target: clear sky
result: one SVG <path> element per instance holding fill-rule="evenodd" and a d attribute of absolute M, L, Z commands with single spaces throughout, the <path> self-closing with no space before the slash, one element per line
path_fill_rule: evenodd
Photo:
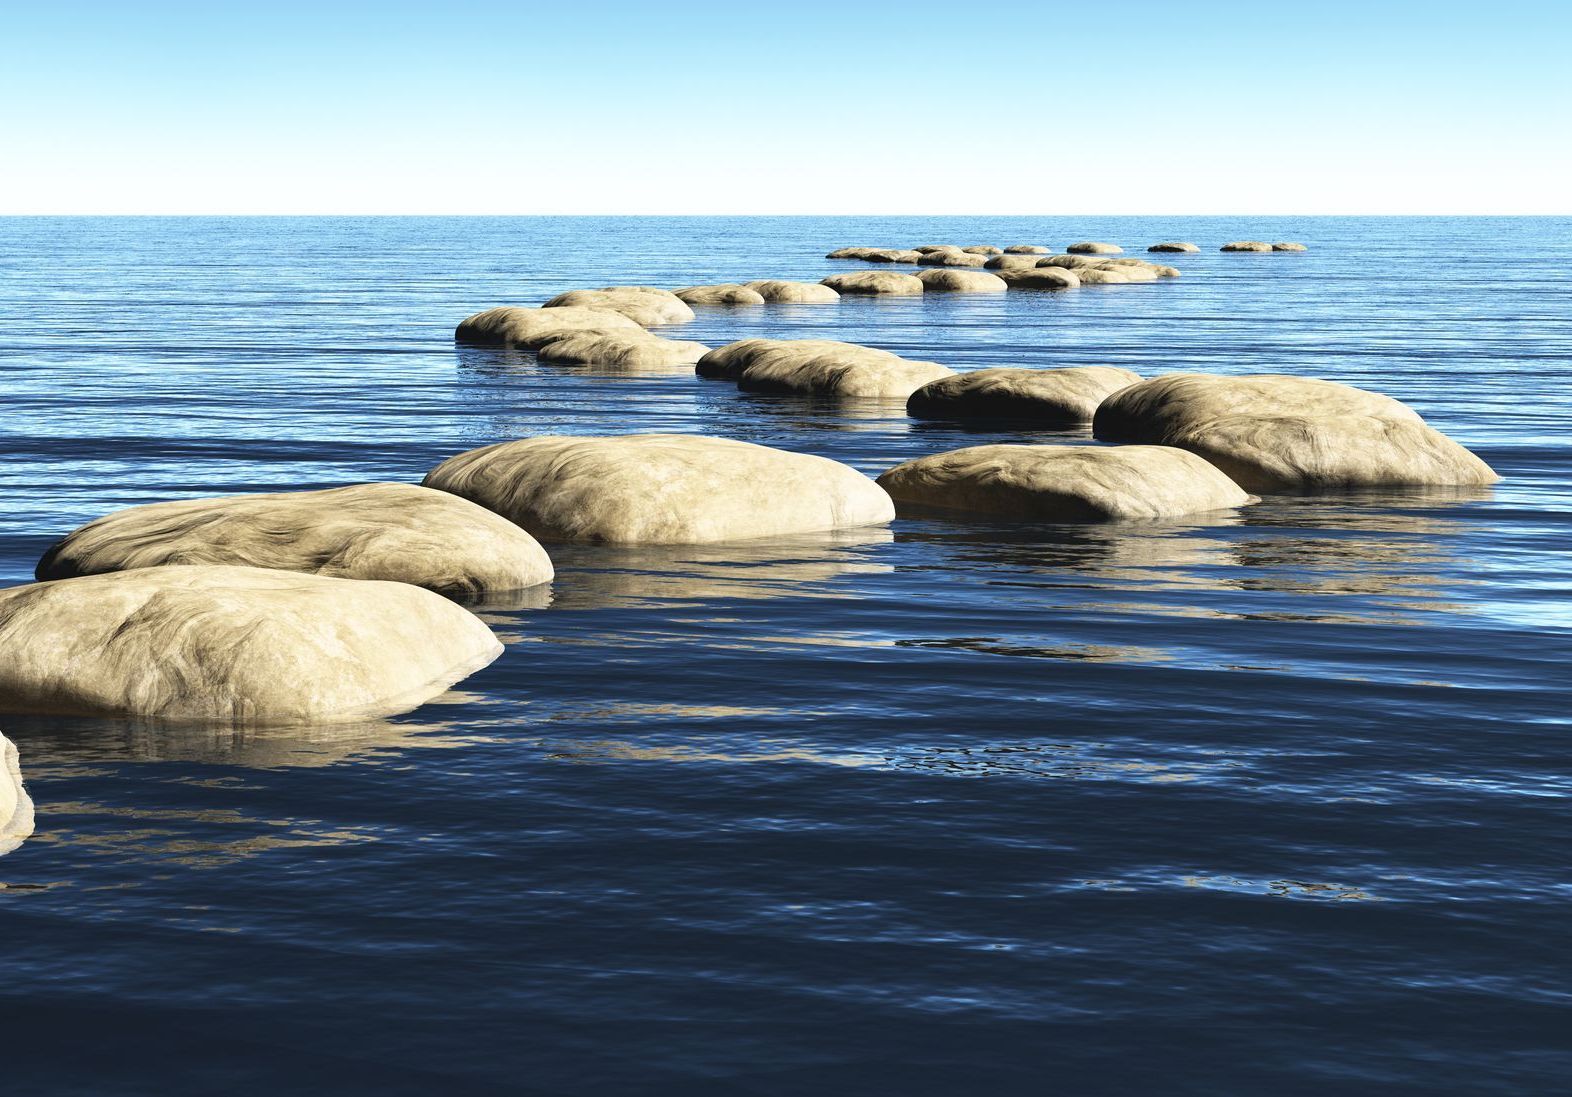
<path fill-rule="evenodd" d="M 1572 213 L 1572 3 L 1501 0 L 1406 2 L 1323 0 L 1081 0 L 1077 2 L 730 0 L 381 3 L 116 0 L 113 4 L 0 0 L 0 213 Z"/>

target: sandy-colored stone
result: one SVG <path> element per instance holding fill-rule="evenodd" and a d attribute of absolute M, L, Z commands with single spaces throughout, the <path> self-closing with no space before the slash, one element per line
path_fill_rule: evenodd
<path fill-rule="evenodd" d="M 1407 485 L 1485 485 L 1499 478 L 1481 459 L 1428 425 L 1409 407 L 1387 396 L 1328 381 L 1281 375 L 1217 376 L 1181 372 L 1145 381 L 1112 394 L 1099 408 L 1094 419 L 1095 436 L 1108 441 L 1149 443 L 1183 448 L 1203 456 L 1249 490 L 1273 492 Z"/>
<path fill-rule="evenodd" d="M 1306 246 L 1301 243 L 1293 242 L 1274 242 L 1271 249 L 1275 252 L 1304 252 L 1308 250 Z"/>
<path fill-rule="evenodd" d="M 894 512 L 888 496 L 862 473 L 832 460 L 725 439 L 692 435 L 637 434 L 605 437 L 543 437 L 503 443 L 461 454 L 441 464 L 427 476 L 425 484 L 461 495 L 491 509 L 544 540 L 682 544 L 737 540 L 888 523 Z"/>
<path fill-rule="evenodd" d="M 1045 246 L 1024 244 L 1019 244 L 1006 247 L 1003 253 L 1015 255 L 1045 255 L 1050 253 L 1051 249 Z"/>
<path fill-rule="evenodd" d="M 1116 367 L 1091 366 L 1048 369 L 992 368 L 961 373 L 926 384 L 908 397 L 907 410 L 913 417 L 935 419 L 1005 419 L 1027 421 L 1057 428 L 1090 423 L 1099 404 L 1110 394 L 1141 380 L 1137 373 Z"/>
<path fill-rule="evenodd" d="M 740 284 L 732 283 L 692 286 L 676 290 L 675 295 L 685 303 L 691 306 L 719 306 L 760 305 L 764 303 L 764 298 L 756 291 Z"/>
<path fill-rule="evenodd" d="M 958 252 L 962 250 L 959 246 L 953 245 L 921 245 L 912 249 L 921 254 L 937 252 Z"/>
<path fill-rule="evenodd" d="M 542 344 L 573 332 L 590 331 L 641 330 L 635 321 L 617 312 L 606 309 L 582 307 L 563 307 L 548 309 L 519 306 L 503 306 L 474 314 L 460 323 L 455 332 L 455 339 L 460 342 L 477 345 L 533 350 Z"/>
<path fill-rule="evenodd" d="M 1156 280 L 1156 275 L 1152 274 L 1147 278 L 1132 278 L 1122 271 L 1114 268 L 1083 268 L 1075 271 L 1081 285 L 1118 284 L 1127 284 L 1135 281 Z"/>
<path fill-rule="evenodd" d="M 34 805 L 23 784 L 17 747 L 7 738 L 0 733 L 0 856 L 7 854 L 19 846 L 34 831 Z"/>
<path fill-rule="evenodd" d="M 839 301 L 841 295 L 829 286 L 818 283 L 778 280 L 762 280 L 746 283 L 747 288 L 754 290 L 768 303 L 834 303 Z"/>
<path fill-rule="evenodd" d="M 873 399 L 906 399 L 916 388 L 953 372 L 937 363 L 908 360 L 890 352 L 855 344 L 826 340 L 793 340 L 747 339 L 714 350 L 700 360 L 696 372 L 705 377 L 732 379 L 745 391 L 824 395 Z"/>
<path fill-rule="evenodd" d="M 663 289 L 641 286 L 615 286 L 589 290 L 576 290 L 557 295 L 545 303 L 544 308 L 556 308 L 569 306 L 608 310 L 622 314 L 643 327 L 685 323 L 696 319 L 692 309 L 675 294 Z"/>
<path fill-rule="evenodd" d="M 821 284 L 830 287 L 842 295 L 914 296 L 923 293 L 923 283 L 913 275 L 890 271 L 858 271 L 850 273 L 834 275 L 822 280 Z"/>
<path fill-rule="evenodd" d="M 1154 264 L 1123 264 L 1099 263 L 1095 267 L 1078 269 L 1076 273 L 1081 277 L 1083 283 L 1088 282 L 1088 276 L 1094 277 L 1099 273 L 1112 273 L 1120 275 L 1127 282 L 1155 282 L 1160 276 Z"/>
<path fill-rule="evenodd" d="M 851 246 L 834 250 L 826 255 L 826 259 L 863 259 L 869 254 L 874 252 L 890 250 L 882 248 L 863 246 Z"/>
<path fill-rule="evenodd" d="M 1080 242 L 1071 245 L 1065 250 L 1070 254 L 1095 255 L 1113 255 L 1122 253 L 1122 247 L 1114 244 L 1102 242 Z"/>
<path fill-rule="evenodd" d="M 989 258 L 984 265 L 987 270 L 1030 269 L 1036 267 L 1038 260 L 1037 255 L 1025 254 L 1005 254 Z"/>
<path fill-rule="evenodd" d="M 988 261 L 988 256 L 960 251 L 934 251 L 921 254 L 917 260 L 918 265 L 927 266 L 972 268 L 984 267 Z"/>
<path fill-rule="evenodd" d="M 1103 261 L 1094 257 L 1067 254 L 1065 255 L 1055 255 L 1037 260 L 1036 265 L 1042 268 L 1054 267 L 1078 270 L 1084 268 L 1100 266 Z"/>
<path fill-rule="evenodd" d="M 1150 252 L 1186 253 L 1197 253 L 1201 249 L 1193 243 L 1185 242 L 1165 242 L 1152 245 L 1146 249 Z"/>
<path fill-rule="evenodd" d="M 990 256 L 1003 254 L 1003 249 L 996 246 L 988 245 L 976 245 L 964 247 L 961 250 L 966 253 L 975 254 L 986 256 Z"/>
<path fill-rule="evenodd" d="M 480 619 L 437 593 L 404 583 L 342 579 L 260 568 L 199 565 L 145 568 L 41 583 L 0 590 L 0 710 L 240 723 L 305 723 L 381 717 L 413 709 L 495 659 L 503 647 Z"/>
<path fill-rule="evenodd" d="M 333 489 L 161 502 L 120 510 L 81 527 L 50 547 L 35 568 L 38 580 L 48 580 L 163 566 L 220 565 L 277 569 L 338 578 L 402 582 L 450 594 L 469 594 L 525 588 L 550 581 L 554 575 L 548 555 L 531 537 L 483 508 L 446 494 L 404 483 L 373 483 Z"/>
<path fill-rule="evenodd" d="M 570 334 L 545 344 L 537 350 L 537 359 L 543 363 L 565 365 L 591 365 L 623 373 L 652 372 L 679 372 L 692 367 L 710 348 L 703 343 L 662 338 L 641 330 L 631 332 L 619 331 L 601 333 L 591 332 Z"/>
<path fill-rule="evenodd" d="M 938 454 L 903 463 L 880 476 L 877 482 L 890 493 L 900 514 L 918 514 L 935 509 L 1002 515 L 1029 521 L 1078 522 L 1169 517 L 1239 507 L 1255 500 L 1213 465 L 1182 450 L 1159 446 L 1094 446 L 986 445 Z"/>
<path fill-rule="evenodd" d="M 887 249 L 880 251 L 872 252 L 864 257 L 866 261 L 877 263 L 912 265 L 917 264 L 921 258 L 921 254 L 913 250 L 903 249 Z"/>
<path fill-rule="evenodd" d="M 1223 252 L 1242 252 L 1255 253 L 1270 252 L 1274 249 L 1270 243 L 1258 241 L 1236 241 L 1225 244 L 1219 250 Z"/>
<path fill-rule="evenodd" d="M 1075 270 L 1056 266 L 1052 267 L 1038 267 L 1028 270 L 997 271 L 995 275 L 1003 278 L 1011 289 L 1042 289 L 1051 290 L 1073 288 L 1081 284 L 1078 274 Z"/>
<path fill-rule="evenodd" d="M 916 275 L 922 282 L 926 292 L 983 293 L 1003 292 L 1007 289 L 1006 282 L 994 275 L 983 271 L 941 268 L 925 270 Z"/>

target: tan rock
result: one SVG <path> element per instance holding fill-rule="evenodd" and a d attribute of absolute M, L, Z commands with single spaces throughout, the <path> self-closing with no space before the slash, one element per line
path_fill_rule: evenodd
<path fill-rule="evenodd" d="M 1239 507 L 1255 500 L 1214 466 L 1182 450 L 1159 446 L 1094 446 L 986 445 L 942 453 L 906 462 L 879 476 L 878 483 L 890 493 L 900 514 L 918 514 L 932 510 L 998 514 L 1029 521 L 1068 522 L 1159 518 Z"/>
<path fill-rule="evenodd" d="M 676 290 L 675 295 L 687 305 L 712 306 L 761 305 L 765 300 L 757 291 L 736 283 L 723 284 L 692 286 Z"/>
<path fill-rule="evenodd" d="M 1136 281 L 1156 280 L 1156 274 L 1149 274 L 1145 277 L 1130 277 L 1125 272 L 1115 268 L 1084 268 L 1075 271 L 1081 285 L 1116 284 L 1126 284 Z"/>
<path fill-rule="evenodd" d="M 988 270 L 1026 269 L 1036 268 L 1038 261 L 1038 256 L 1029 254 L 1005 254 L 989 258 L 984 265 Z"/>
<path fill-rule="evenodd" d="M 1390 397 L 1324 380 L 1280 375 L 1216 376 L 1181 372 L 1145 381 L 1113 394 L 1099 407 L 1093 424 L 1096 436 L 1107 441 L 1152 443 L 1183 448 L 1205 457 L 1249 490 L 1270 492 L 1410 485 L 1484 485 L 1499 479 L 1481 459 L 1429 426 L 1411 409 Z"/>
<path fill-rule="evenodd" d="M 917 260 L 918 265 L 929 266 L 973 268 L 984 267 L 988 260 L 987 256 L 960 251 L 934 251 L 921 254 Z"/>
<path fill-rule="evenodd" d="M 1054 267 L 1078 270 L 1084 268 L 1100 266 L 1103 260 L 1087 256 L 1066 254 L 1050 256 L 1037 261 L 1036 265 L 1041 268 Z"/>
<path fill-rule="evenodd" d="M 1126 282 L 1154 282 L 1160 277 L 1154 265 L 1143 263 L 1138 265 L 1117 264 L 1100 264 L 1094 267 L 1078 269 L 1076 273 L 1082 278 L 1084 284 L 1087 280 L 1087 276 L 1099 273 L 1115 273 L 1122 276 Z"/>
<path fill-rule="evenodd" d="M 162 502 L 120 510 L 77 529 L 48 549 L 36 569 L 37 578 L 43 581 L 162 566 L 217 565 L 265 568 L 343 578 L 407 583 L 450 594 L 470 594 L 524 588 L 551 581 L 554 570 L 544 550 L 532 538 L 485 509 L 441 492 L 403 483 L 374 483 L 334 489 Z"/>
<path fill-rule="evenodd" d="M 923 291 L 923 283 L 913 275 L 889 271 L 860 271 L 827 277 L 820 284 L 830 287 L 842 295 L 870 295 L 909 296 L 920 295 Z"/>
<path fill-rule="evenodd" d="M 640 434 L 608 437 L 543 437 L 503 443 L 464 453 L 441 464 L 426 477 L 426 484 L 470 498 L 546 540 L 678 544 L 736 540 L 887 523 L 894 514 L 889 498 L 871 480 L 851 467 L 820 457 L 783 451 L 733 440 L 692 435 Z"/>
<path fill-rule="evenodd" d="M 946 269 L 929 269 L 921 272 L 916 276 L 922 281 L 926 292 L 985 293 L 1004 292 L 1007 288 L 1004 281 L 992 274 L 974 270 Z"/>
<path fill-rule="evenodd" d="M 410 710 L 494 660 L 503 648 L 479 618 L 438 594 L 404 583 L 342 579 L 260 568 L 200 566 L 145 568 L 15 587 L 0 593 L 0 707 L 5 710 L 250 724 L 309 723 L 380 717 Z"/>
<path fill-rule="evenodd" d="M 622 373 L 686 372 L 711 348 L 701 343 L 661 338 L 640 330 L 629 332 L 619 331 L 601 333 L 591 332 L 570 334 L 543 345 L 537 351 L 538 360 L 544 363 L 564 365 L 590 365 Z"/>
<path fill-rule="evenodd" d="M 989 368 L 958 374 L 925 384 L 908 398 L 907 411 L 913 417 L 931 419 L 1002 419 L 1030 421 L 1055 428 L 1090 423 L 1099 404 L 1109 395 L 1142 379 L 1136 373 L 1116 367 L 1092 366 L 1049 369 Z"/>
<path fill-rule="evenodd" d="M 976 254 L 986 256 L 991 256 L 1003 254 L 1003 249 L 995 246 L 987 245 L 977 245 L 961 248 L 964 253 Z"/>
<path fill-rule="evenodd" d="M 34 805 L 23 784 L 17 748 L 7 737 L 0 733 L 0 857 L 20 846 L 34 831 Z"/>
<path fill-rule="evenodd" d="M 953 372 L 935 363 L 909 360 L 886 351 L 855 344 L 825 340 L 790 340 L 748 339 L 715 350 L 701 359 L 696 371 L 702 376 L 732 379 L 745 391 L 827 395 L 852 398 L 904 399 L 923 384 Z"/>
<path fill-rule="evenodd" d="M 565 307 L 549 309 L 505 305 L 475 314 L 459 323 L 454 339 L 464 343 L 534 350 L 540 345 L 570 332 L 585 331 L 639 330 L 639 324 L 620 313 L 606 309 L 582 307 Z"/>
<path fill-rule="evenodd" d="M 1050 254 L 1051 249 L 1037 245 L 1018 244 L 1009 246 L 1004 249 L 1005 254 L 1020 255 L 1043 255 Z"/>
<path fill-rule="evenodd" d="M 863 257 L 866 261 L 878 263 L 899 264 L 917 264 L 921 258 L 921 254 L 913 250 L 899 249 L 885 249 L 871 252 Z"/>
<path fill-rule="evenodd" d="M 1002 271 L 994 273 L 1006 281 L 1011 289 L 1040 289 L 1051 290 L 1078 287 L 1081 283 L 1077 271 L 1068 268 L 1053 266 L 1055 267 L 1039 267 L 1029 270 Z"/>
<path fill-rule="evenodd" d="M 1259 241 L 1235 241 L 1224 245 L 1219 250 L 1223 252 L 1252 252 L 1257 253 L 1270 252 L 1274 249 L 1271 244 Z"/>
<path fill-rule="evenodd" d="M 747 287 L 760 294 L 767 303 L 834 303 L 840 301 L 840 294 L 829 286 L 816 283 L 779 280 L 763 280 L 746 283 Z"/>
<path fill-rule="evenodd" d="M 1300 243 L 1290 242 L 1276 242 L 1271 245 L 1274 252 L 1304 252 L 1308 250 L 1306 246 Z"/>
<path fill-rule="evenodd" d="M 953 245 L 922 245 L 912 249 L 921 254 L 939 252 L 958 252 L 962 250 L 959 246 Z"/>
<path fill-rule="evenodd" d="M 1192 243 L 1184 242 L 1166 242 L 1152 245 L 1147 250 L 1151 252 L 1196 253 L 1200 250 L 1198 246 Z"/>
<path fill-rule="evenodd" d="M 1102 255 L 1111 255 L 1123 253 L 1122 247 L 1113 244 L 1100 242 L 1080 242 L 1069 246 L 1066 250 L 1068 254 Z"/>
<path fill-rule="evenodd" d="M 613 287 L 590 290 L 576 290 L 557 295 L 545 303 L 544 308 L 557 308 L 567 306 L 594 308 L 620 313 L 643 327 L 647 327 L 690 322 L 696 318 L 690 307 L 673 293 L 655 287 L 633 286 Z"/>
<path fill-rule="evenodd" d="M 870 253 L 889 250 L 881 248 L 861 246 L 852 246 L 834 250 L 825 256 L 829 259 L 863 259 Z"/>

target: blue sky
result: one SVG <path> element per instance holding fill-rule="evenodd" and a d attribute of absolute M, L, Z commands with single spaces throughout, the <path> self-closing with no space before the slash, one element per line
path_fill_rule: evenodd
<path fill-rule="evenodd" d="M 1572 41 L 1572 3 L 1322 3 L 897 3 L 489 3 L 158 3 L 25 4 L 0 2 L 0 213 L 1568 213 L 1572 158 L 1572 82 L 1564 76 Z"/>

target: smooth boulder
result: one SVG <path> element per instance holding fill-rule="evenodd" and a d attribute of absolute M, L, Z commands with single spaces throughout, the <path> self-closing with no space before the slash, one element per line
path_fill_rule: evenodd
<path fill-rule="evenodd" d="M 1066 252 L 1070 254 L 1089 255 L 1111 255 L 1123 253 L 1122 247 L 1111 243 L 1086 241 L 1073 244 L 1066 248 Z"/>
<path fill-rule="evenodd" d="M 1183 242 L 1165 242 L 1152 245 L 1147 248 L 1148 252 L 1174 253 L 1198 253 L 1200 249 L 1195 243 Z"/>
<path fill-rule="evenodd" d="M 989 270 L 1028 269 L 1035 267 L 1038 262 L 1038 256 L 1031 254 L 1004 254 L 991 257 L 985 262 L 984 267 Z"/>
<path fill-rule="evenodd" d="M 1086 268 L 1075 271 L 1081 285 L 1116 284 L 1127 284 L 1133 281 L 1142 281 L 1149 279 L 1132 278 L 1117 269 L 1091 268 Z M 1155 281 L 1155 273 L 1149 280 Z"/>
<path fill-rule="evenodd" d="M 937 454 L 906 462 L 882 474 L 877 481 L 895 501 L 898 513 L 916 515 L 933 510 L 991 514 L 1032 521 L 1071 522 L 1161 518 L 1233 508 L 1254 502 L 1251 496 L 1210 463 L 1182 450 L 1159 446 L 1098 446 L 986 445 Z"/>
<path fill-rule="evenodd" d="M 1018 244 L 1009 246 L 1003 249 L 1005 254 L 1020 255 L 1042 255 L 1049 254 L 1052 250 L 1044 246 L 1036 245 Z"/>
<path fill-rule="evenodd" d="M 0 733 L 0 856 L 7 854 L 19 846 L 34 830 L 34 805 L 23 784 L 17 747 L 7 738 Z"/>
<path fill-rule="evenodd" d="M 573 332 L 590 331 L 642 330 L 636 322 L 618 312 L 607 309 L 583 307 L 542 308 L 519 306 L 502 306 L 474 314 L 460 323 L 455 332 L 455 341 L 476 345 L 533 350 L 544 343 Z"/>
<path fill-rule="evenodd" d="M 746 283 L 747 288 L 754 290 L 768 303 L 787 303 L 796 304 L 819 303 L 833 303 L 839 301 L 841 295 L 829 286 L 817 283 L 782 280 L 761 280 Z"/>
<path fill-rule="evenodd" d="M 1092 366 L 1048 369 L 1008 368 L 989 368 L 954 375 L 930 383 L 912 393 L 907 402 L 907 413 L 919 419 L 1003 419 L 1028 421 L 1054 427 L 1067 427 L 1090 423 L 1099 404 L 1110 394 L 1141 380 L 1138 374 L 1116 367 Z"/>
<path fill-rule="evenodd" d="M 1483 460 L 1429 426 L 1412 409 L 1390 397 L 1325 380 L 1281 375 L 1219 376 L 1181 372 L 1141 382 L 1113 394 L 1097 409 L 1093 433 L 1106 441 L 1148 443 L 1182 448 L 1206 458 L 1250 491 L 1276 492 L 1415 485 L 1485 485 L 1500 479 Z"/>
<path fill-rule="evenodd" d="M 544 540 L 624 543 L 681 544 L 737 540 L 888 523 L 894 510 L 887 494 L 859 471 L 826 458 L 784 451 L 733 440 L 692 435 L 638 434 L 606 437 L 542 437 L 498 444 L 458 455 L 433 469 L 424 482 L 488 507 Z"/>
<path fill-rule="evenodd" d="M 338 578 L 400 582 L 454 595 L 520 589 L 552 580 L 552 562 L 534 539 L 485 509 L 447 494 L 407 483 L 374 483 L 333 489 L 165 502 L 127 508 L 82 526 L 52 546 L 37 565 L 36 576 L 40 581 L 164 566 L 219 565 L 277 569 Z"/>
<path fill-rule="evenodd" d="M 952 373 L 947 367 L 931 362 L 909 360 L 884 350 L 849 343 L 826 340 L 778 340 L 757 338 L 739 341 L 711 352 L 698 362 L 697 372 L 702 376 L 730 379 L 746 391 L 879 399 L 905 399 L 921 385 Z"/>
<path fill-rule="evenodd" d="M 436 593 L 405 583 L 343 579 L 246 566 L 154 567 L 40 583 L 0 590 L 0 710 L 251 724 L 294 724 L 377 718 L 413 709 L 494 660 L 503 648 L 481 619 Z"/>
<path fill-rule="evenodd" d="M 1273 251 L 1273 246 L 1269 243 L 1258 241 L 1234 241 L 1221 246 L 1220 251 L 1225 252 L 1258 253 L 1264 253 Z"/>
<path fill-rule="evenodd" d="M 889 271 L 860 271 L 844 274 L 834 275 L 821 280 L 821 284 L 827 286 L 842 295 L 886 296 L 916 296 L 923 292 L 923 283 L 913 275 Z"/>
<path fill-rule="evenodd" d="M 916 276 L 923 284 L 926 292 L 979 293 L 1003 292 L 1008 288 L 1005 282 L 993 274 L 982 271 L 946 268 L 925 270 Z"/>
<path fill-rule="evenodd" d="M 584 307 L 620 313 L 642 327 L 648 327 L 692 322 L 696 317 L 690 306 L 670 291 L 654 287 L 636 286 L 614 286 L 590 290 L 576 290 L 557 295 L 546 302 L 543 308 Z"/>
<path fill-rule="evenodd" d="M 1099 266 L 1104 260 L 1095 257 L 1065 254 L 1051 256 L 1037 260 L 1036 266 L 1044 268 L 1053 267 L 1078 270 L 1083 268 Z"/>
<path fill-rule="evenodd" d="M 760 305 L 766 302 L 758 292 L 743 285 L 734 283 L 692 286 L 676 290 L 675 295 L 687 305 L 714 306 Z"/>
<path fill-rule="evenodd" d="M 1003 254 L 1003 249 L 996 246 L 988 245 L 976 245 L 964 247 L 960 250 L 967 253 L 989 256 Z"/>
<path fill-rule="evenodd" d="M 895 264 L 917 264 L 921 258 L 921 254 L 913 250 L 903 249 L 875 249 L 860 257 L 869 262 Z"/>
<path fill-rule="evenodd" d="M 539 361 L 549 364 L 572 365 L 590 365 L 625 373 L 654 372 L 675 372 L 694 365 L 710 348 L 703 343 L 662 338 L 641 330 L 631 332 L 622 331 L 573 333 L 544 344 L 536 351 Z"/>
<path fill-rule="evenodd" d="M 1058 266 L 1046 267 L 1039 266 L 1028 270 L 1011 270 L 996 272 L 996 276 L 1001 277 L 1011 289 L 1031 289 L 1054 290 L 1078 287 L 1081 283 L 1078 273 L 1074 270 Z"/>
<path fill-rule="evenodd" d="M 1274 242 L 1271 249 L 1275 252 L 1304 252 L 1308 250 L 1306 246 L 1301 243 L 1293 242 Z"/>
<path fill-rule="evenodd" d="M 988 256 L 964 251 L 931 251 L 920 255 L 916 261 L 918 265 L 946 267 L 984 267 L 988 261 Z"/>

